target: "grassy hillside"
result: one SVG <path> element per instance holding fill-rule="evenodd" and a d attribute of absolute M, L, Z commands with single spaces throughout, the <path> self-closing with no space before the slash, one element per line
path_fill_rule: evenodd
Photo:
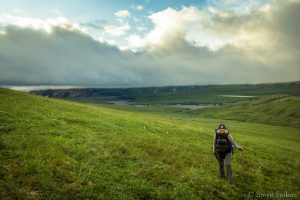
<path fill-rule="evenodd" d="M 197 111 L 198 116 L 205 117 L 223 119 L 243 121 L 250 122 L 257 122 L 278 125 L 292 126 L 300 128 L 300 97 L 283 95 L 276 95 L 274 96 L 269 96 L 261 98 L 257 100 L 250 101 L 240 102 L 226 106 L 225 107 L 208 109 Z"/>
<path fill-rule="evenodd" d="M 280 95 L 272 95 L 270 96 L 266 96 L 249 100 L 245 100 L 221 106 L 195 110 L 180 108 L 172 108 L 161 105 L 149 105 L 145 106 L 125 105 L 109 105 L 109 104 L 97 101 L 89 101 L 84 99 L 81 101 L 77 97 L 76 99 L 72 98 L 72 101 L 80 102 L 103 107 L 107 107 L 115 109 L 136 112 L 157 114 L 166 116 L 196 118 L 213 118 L 223 120 L 234 120 L 244 122 L 252 122 L 276 125 L 289 126 L 300 128 L 300 97 L 296 96 Z"/>
<path fill-rule="evenodd" d="M 253 192 L 254 197 L 259 192 L 273 193 L 286 191 L 290 194 L 299 195 L 300 176 L 298 172 L 300 167 L 299 152 L 300 130 L 295 128 L 249 123 L 237 123 L 233 121 L 225 121 L 237 142 L 244 145 L 246 149 L 242 156 L 238 153 L 234 154 L 233 163 L 234 185 L 229 185 L 224 181 L 218 178 L 217 162 L 213 156 L 211 150 L 213 131 L 219 120 L 204 119 L 163 117 L 158 114 L 146 114 L 93 106 L 41 97 L 0 89 L 0 195 L 0 199 L 201 199 L 248 199 L 249 192 Z"/>

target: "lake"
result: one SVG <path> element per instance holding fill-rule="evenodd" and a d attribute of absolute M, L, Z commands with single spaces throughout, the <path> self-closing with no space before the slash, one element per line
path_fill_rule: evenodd
<path fill-rule="evenodd" d="M 240 98 L 253 98 L 257 96 L 242 95 L 215 95 L 218 96 L 227 97 Z"/>
<path fill-rule="evenodd" d="M 180 108 L 189 109 L 193 110 L 207 108 L 215 107 L 218 105 L 210 104 L 200 104 L 196 105 L 190 104 L 192 105 L 182 104 L 176 104 L 172 105 L 166 105 L 163 107 L 167 107 Z"/>
<path fill-rule="evenodd" d="M 209 108 L 219 106 L 215 104 L 174 104 L 172 105 L 161 105 L 164 107 L 175 108 L 179 108 L 195 110 L 198 109 Z M 115 105 L 124 106 L 128 105 L 138 107 L 147 107 L 148 105 L 141 104 L 137 104 L 137 103 L 133 101 L 123 100 L 112 100 L 108 101 L 104 101 L 107 103 Z"/>

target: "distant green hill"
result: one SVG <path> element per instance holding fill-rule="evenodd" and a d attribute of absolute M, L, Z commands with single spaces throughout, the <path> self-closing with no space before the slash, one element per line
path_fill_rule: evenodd
<path fill-rule="evenodd" d="M 0 199 L 181 199 L 248 199 L 253 196 L 254 200 L 259 192 L 295 195 L 299 196 L 300 176 L 298 172 L 300 167 L 299 148 L 300 136 L 300 130 L 296 128 L 252 123 L 240 123 L 228 120 L 224 121 L 230 129 L 231 133 L 237 142 L 245 146 L 244 154 L 234 153 L 233 158 L 233 173 L 234 185 L 228 185 L 225 181 L 218 178 L 218 169 L 217 162 L 212 154 L 211 147 L 214 129 L 221 120 L 183 117 L 172 118 L 158 113 L 149 114 L 119 110 L 53 99 L 0 89 Z"/>
<path fill-rule="evenodd" d="M 300 128 L 300 97 L 284 95 L 274 95 L 272 96 L 268 96 L 255 100 L 235 103 L 224 107 L 220 107 L 207 109 L 196 111 L 201 117 L 205 117 L 221 119 L 234 120 L 249 122 L 257 122 L 278 125 L 292 126 Z"/>
<path fill-rule="evenodd" d="M 243 100 L 247 100 L 247 98 L 242 98 L 230 97 L 230 95 L 243 95 L 254 96 L 254 98 L 261 96 L 279 94 L 283 94 L 296 96 L 300 96 L 300 82 L 278 83 L 254 84 L 217 85 L 206 85 L 184 86 L 153 87 L 129 88 L 96 88 L 74 89 L 43 90 L 39 91 L 32 91 L 32 93 L 44 96 L 59 98 L 70 98 L 84 100 L 84 99 L 89 102 L 95 102 L 101 100 L 101 97 L 112 97 L 116 99 L 130 100 L 136 102 L 146 104 L 174 104 L 181 103 L 188 104 L 211 103 L 222 103 L 235 102 Z"/>

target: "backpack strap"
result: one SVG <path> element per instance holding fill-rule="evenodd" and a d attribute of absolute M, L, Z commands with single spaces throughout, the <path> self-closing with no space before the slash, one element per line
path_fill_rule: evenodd
<path fill-rule="evenodd" d="M 229 129 L 228 132 L 226 135 L 226 139 L 228 143 L 229 147 L 230 152 L 229 150 L 229 152 L 233 153 L 233 151 L 232 144 L 228 138 L 229 134 Z"/>
<path fill-rule="evenodd" d="M 216 151 L 216 147 L 218 136 L 217 131 L 215 134 L 214 147 Z"/>
<path fill-rule="evenodd" d="M 228 141 L 229 130 L 227 134 L 225 132 L 226 138 Z"/>

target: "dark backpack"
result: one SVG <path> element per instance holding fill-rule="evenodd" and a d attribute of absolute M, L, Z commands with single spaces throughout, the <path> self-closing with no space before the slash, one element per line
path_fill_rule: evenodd
<path fill-rule="evenodd" d="M 228 137 L 229 133 L 225 134 L 224 132 L 224 134 L 216 133 L 216 145 L 215 143 L 216 152 L 224 154 L 224 153 L 228 153 L 231 152 L 232 148 L 230 147 L 232 146 L 229 140 L 228 141 Z"/>

